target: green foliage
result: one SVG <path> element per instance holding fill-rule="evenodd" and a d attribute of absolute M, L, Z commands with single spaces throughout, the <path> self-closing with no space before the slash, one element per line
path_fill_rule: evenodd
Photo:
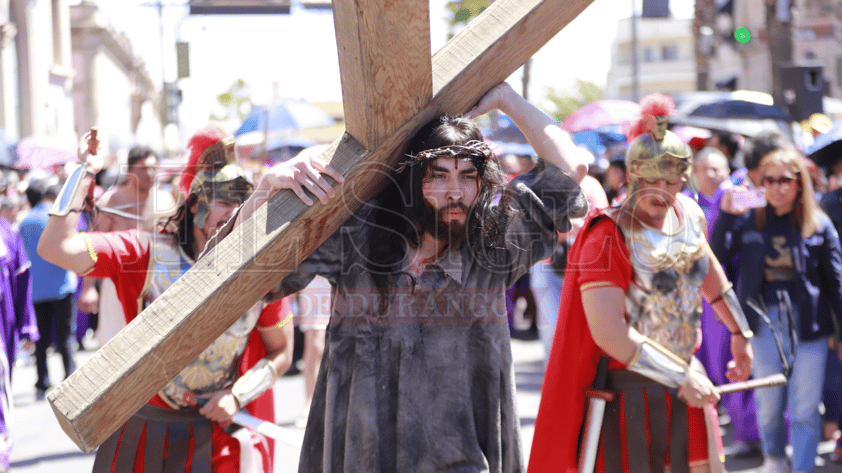
<path fill-rule="evenodd" d="M 459 26 L 463 26 L 470 22 L 470 20 L 482 13 L 494 0 L 451 0 L 447 2 L 446 7 L 450 14 L 448 21 L 449 28 L 448 37 L 448 41 L 455 35 L 454 30 Z"/>
<path fill-rule="evenodd" d="M 215 113 L 211 113 L 210 118 L 215 121 L 226 121 L 233 118 L 241 122 L 250 111 L 253 105 L 250 95 L 250 88 L 246 82 L 242 79 L 237 79 L 227 90 L 219 94 L 216 98 L 224 113 L 218 115 Z"/>
<path fill-rule="evenodd" d="M 550 87 L 547 97 L 556 107 L 553 115 L 559 122 L 583 106 L 604 98 L 604 90 L 595 84 L 590 82 L 577 79 L 573 92 L 569 91 L 561 91 Z"/>

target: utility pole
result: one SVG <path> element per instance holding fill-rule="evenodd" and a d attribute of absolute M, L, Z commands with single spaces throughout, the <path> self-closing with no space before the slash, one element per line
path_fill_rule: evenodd
<path fill-rule="evenodd" d="M 697 74 L 697 90 L 701 91 L 710 90 L 710 60 L 714 53 L 718 39 L 713 27 L 715 18 L 714 11 L 714 0 L 695 0 L 695 17 L 693 21 L 693 29 L 695 48 L 695 54 Z"/>
<path fill-rule="evenodd" d="M 793 40 L 791 6 L 790 0 L 774 0 L 766 2 L 766 22 L 768 35 L 767 39 L 770 56 L 770 62 L 772 82 L 772 93 L 775 104 L 785 106 L 787 101 L 783 94 L 783 86 L 780 68 L 786 65 L 791 65 L 793 58 Z"/>
<path fill-rule="evenodd" d="M 166 128 L 174 119 L 177 126 L 177 114 L 174 113 L 180 102 L 180 90 L 177 89 L 176 82 L 168 83 L 167 78 L 165 35 L 164 8 L 174 6 L 183 8 L 184 4 L 166 3 L 162 0 L 155 0 L 157 1 L 139 4 L 139 6 L 156 8 L 159 21 L 159 32 L 161 75 L 161 87 L 159 95 L 160 118 L 161 128 L 161 149 L 163 157 L 168 157 L 168 152 Z M 179 103 L 173 103 L 174 99 Z"/>
<path fill-rule="evenodd" d="M 632 101 L 639 102 L 640 98 L 639 72 L 638 55 L 637 21 L 637 18 L 635 6 L 635 0 L 632 0 L 631 33 L 632 65 Z"/>

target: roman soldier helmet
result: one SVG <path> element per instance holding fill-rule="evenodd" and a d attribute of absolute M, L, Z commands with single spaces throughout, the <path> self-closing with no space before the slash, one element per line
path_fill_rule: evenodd
<path fill-rule="evenodd" d="M 626 156 L 626 167 L 628 171 L 630 183 L 630 193 L 637 188 L 637 181 L 642 178 L 648 179 L 671 180 L 690 175 L 692 157 L 688 146 L 674 133 L 667 129 L 669 115 L 675 111 L 675 105 L 670 97 L 660 94 L 649 94 L 641 102 L 641 120 L 626 134 L 630 144 Z"/>
<path fill-rule="evenodd" d="M 179 179 L 179 187 L 185 194 L 188 200 L 195 195 L 199 205 L 194 217 L 194 224 L 203 227 L 209 211 L 208 203 L 213 200 L 221 200 L 238 204 L 242 204 L 250 195 L 253 187 L 242 168 L 236 164 L 236 159 L 234 138 L 226 135 L 219 127 L 209 126 L 195 134 L 188 143 L 189 154 L 187 163 Z"/>

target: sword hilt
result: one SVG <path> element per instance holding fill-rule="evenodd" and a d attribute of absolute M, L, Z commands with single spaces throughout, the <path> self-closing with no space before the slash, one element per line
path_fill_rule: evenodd
<path fill-rule="evenodd" d="M 607 402 L 612 402 L 615 398 L 615 393 L 611 391 L 598 390 L 593 388 L 585 388 L 585 396 L 589 398 L 594 398 L 601 399 Z"/>

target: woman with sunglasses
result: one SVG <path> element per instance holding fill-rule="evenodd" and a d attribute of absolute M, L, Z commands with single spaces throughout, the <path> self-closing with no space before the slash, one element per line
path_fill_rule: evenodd
<path fill-rule="evenodd" d="M 819 410 L 827 352 L 827 339 L 833 334 L 842 314 L 842 252 L 837 234 L 829 218 L 820 210 L 813 193 L 809 174 L 801 155 L 793 149 L 782 149 L 769 154 L 761 162 L 762 187 L 768 204 L 751 210 L 737 199 L 739 188 L 735 187 L 723 196 L 720 215 L 714 227 L 710 245 L 721 261 L 729 261 L 736 252 L 740 252 L 737 293 L 749 323 L 755 335 L 751 340 L 754 354 L 753 375 L 757 378 L 781 372 L 788 376 L 789 382 L 784 386 L 759 389 L 756 393 L 758 424 L 767 472 L 789 472 L 785 450 L 788 436 L 784 412 L 789 409 L 789 437 L 793 448 L 792 471 L 812 472 L 821 430 Z"/>

